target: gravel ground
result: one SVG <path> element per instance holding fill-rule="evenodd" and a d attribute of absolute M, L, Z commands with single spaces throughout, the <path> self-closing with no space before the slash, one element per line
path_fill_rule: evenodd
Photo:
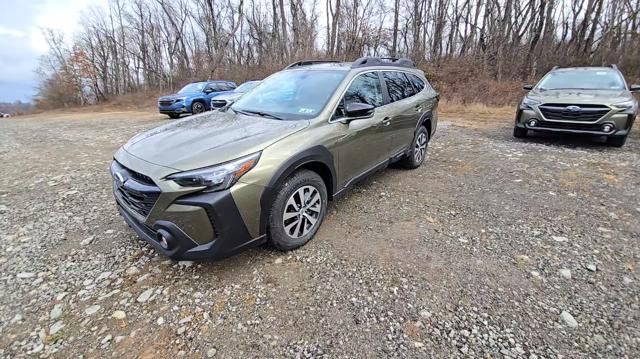
<path fill-rule="evenodd" d="M 0 357 L 9 357 L 209 357 L 493 357 L 603 357 L 640 357 L 640 240 L 640 136 L 637 130 L 623 149 L 610 148 L 589 140 L 544 136 L 525 141 L 512 139 L 510 118 L 475 123 L 445 115 L 424 167 L 413 171 L 390 169 L 371 177 L 333 205 L 317 237 L 302 249 L 283 254 L 263 246 L 219 262 L 175 262 L 158 255 L 129 229 L 117 213 L 111 193 L 108 166 L 113 152 L 133 134 L 167 121 L 159 116 L 141 113 L 106 113 L 43 116 L 0 121 Z"/>

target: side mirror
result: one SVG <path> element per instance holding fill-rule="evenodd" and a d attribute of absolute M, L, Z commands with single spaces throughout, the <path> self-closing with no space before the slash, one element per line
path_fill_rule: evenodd
<path fill-rule="evenodd" d="M 633 92 L 640 92 L 640 85 L 631 85 L 630 87 L 630 91 Z"/>
<path fill-rule="evenodd" d="M 529 91 L 533 89 L 534 87 L 534 85 L 527 84 L 523 86 L 523 89 L 527 91 Z"/>
<path fill-rule="evenodd" d="M 209 94 L 215 91 L 211 88 L 205 88 L 203 91 L 204 93 Z"/>
<path fill-rule="evenodd" d="M 363 103 L 350 103 L 346 105 L 345 110 L 346 120 L 351 120 L 364 118 L 371 117 L 375 111 L 375 107 L 369 104 Z"/>

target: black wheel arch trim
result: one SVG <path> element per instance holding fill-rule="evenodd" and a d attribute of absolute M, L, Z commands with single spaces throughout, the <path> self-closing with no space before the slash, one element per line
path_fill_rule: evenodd
<path fill-rule="evenodd" d="M 334 158 L 331 152 L 324 146 L 319 145 L 306 149 L 291 157 L 282 164 L 271 178 L 261 196 L 260 201 L 261 212 L 260 219 L 260 234 L 266 234 L 269 212 L 274 199 L 275 199 L 279 186 L 292 174 L 297 170 L 310 164 L 317 163 L 321 164 L 329 170 L 329 178 L 325 178 L 322 173 L 318 173 L 326 183 L 328 179 L 327 190 L 329 199 L 332 199 L 336 189 L 337 176 L 334 164 Z"/>
<path fill-rule="evenodd" d="M 416 124 L 416 126 L 414 132 L 417 131 L 420 126 L 420 125 L 424 124 L 428 122 L 429 124 L 428 128 L 427 129 L 429 136 L 429 141 L 431 138 L 431 136 L 433 132 L 433 127 L 432 129 L 433 124 L 432 122 L 433 114 L 432 109 L 428 111 L 424 112 L 419 118 Z"/>

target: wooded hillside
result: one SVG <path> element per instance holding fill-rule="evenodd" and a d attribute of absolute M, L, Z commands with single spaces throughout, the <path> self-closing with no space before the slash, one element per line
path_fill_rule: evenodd
<path fill-rule="evenodd" d="M 232 79 L 238 82 L 264 77 L 295 60 L 317 58 L 352 60 L 363 55 L 407 56 L 423 68 L 445 96 L 458 101 L 506 104 L 519 96 L 519 83 L 539 77 L 555 65 L 597 65 L 617 63 L 629 80 L 640 78 L 640 0 L 287 0 L 110 0 L 108 8 L 89 8 L 84 15 L 80 32 L 68 40 L 53 31 L 45 30 L 45 36 L 52 50 L 41 60 L 39 71 L 42 80 L 38 102 L 39 107 L 56 107 L 101 102 L 119 95 L 148 90 L 169 92 L 189 81 L 210 78 Z"/>

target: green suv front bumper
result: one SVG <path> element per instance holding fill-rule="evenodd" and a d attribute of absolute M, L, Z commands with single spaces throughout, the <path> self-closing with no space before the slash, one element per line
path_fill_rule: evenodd
<path fill-rule="evenodd" d="M 220 259 L 234 254 L 245 248 L 264 242 L 266 236 L 252 237 L 243 220 L 230 190 L 208 193 L 197 192 L 180 195 L 176 198 L 175 193 L 165 193 L 148 177 L 123 166 L 114 160 L 111 166 L 111 173 L 113 180 L 113 190 L 119 211 L 128 225 L 143 239 L 151 245 L 159 252 L 173 259 Z"/>
<path fill-rule="evenodd" d="M 602 106 L 603 110 L 599 113 L 592 114 L 590 113 L 581 114 L 577 112 L 572 113 L 561 111 L 553 112 L 543 109 L 545 105 L 552 109 L 551 105 L 544 104 L 530 108 L 518 110 L 515 123 L 516 127 L 534 131 L 567 133 L 592 135 L 599 136 L 624 136 L 629 133 L 633 125 L 635 119 L 635 115 L 622 113 L 610 108 L 604 110 L 605 106 Z"/>

